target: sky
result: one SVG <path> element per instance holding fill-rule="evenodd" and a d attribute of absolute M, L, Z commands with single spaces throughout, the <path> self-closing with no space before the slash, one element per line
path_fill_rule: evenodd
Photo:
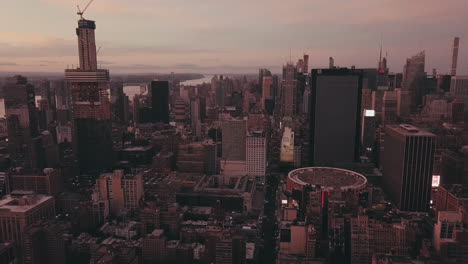
<path fill-rule="evenodd" d="M 406 58 L 426 49 L 426 72 L 432 72 L 433 67 L 443 74 L 449 70 L 452 43 L 455 36 L 461 37 L 458 74 L 468 74 L 468 14 L 468 0 L 257 0 L 94 0 L 83 17 L 97 22 L 96 34 L 97 46 L 102 48 L 98 55 L 99 64 L 115 73 L 166 73 L 170 72 L 215 73 L 256 73 L 260 67 L 266 67 L 277 73 L 290 58 L 295 61 L 305 53 L 310 54 L 310 67 L 326 67 L 330 56 L 334 57 L 336 66 L 376 67 L 379 55 L 379 46 L 382 41 L 384 53 L 388 54 L 389 69 L 394 72 L 401 72 Z M 88 0 L 4 0 L 0 7 L 0 71 L 17 72 L 61 72 L 68 67 L 76 67 L 78 60 L 77 42 L 75 32 L 78 18 L 76 5 L 85 6 Z"/>

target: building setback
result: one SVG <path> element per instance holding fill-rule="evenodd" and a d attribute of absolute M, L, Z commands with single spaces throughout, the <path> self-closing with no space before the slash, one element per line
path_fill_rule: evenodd
<path fill-rule="evenodd" d="M 79 161 L 80 170 L 84 172 L 93 171 L 98 171 L 109 168 L 112 164 L 111 111 L 109 93 L 109 71 L 104 69 L 98 69 L 97 64 L 95 34 L 96 27 L 95 22 L 90 20 L 80 19 L 76 31 L 78 39 L 80 67 L 76 69 L 69 69 L 65 70 L 65 78 L 71 93 L 72 105 L 72 114 L 74 133 L 74 149 Z"/>

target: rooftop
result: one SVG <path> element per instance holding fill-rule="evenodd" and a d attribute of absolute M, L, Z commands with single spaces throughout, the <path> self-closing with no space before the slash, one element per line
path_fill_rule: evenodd
<path fill-rule="evenodd" d="M 24 195 L 19 197 L 15 197 L 10 195 L 3 198 L 0 202 L 0 212 L 9 212 L 24 213 L 32 209 L 38 205 L 53 199 L 52 196 L 41 195 L 35 194 L 28 195 Z"/>
<path fill-rule="evenodd" d="M 411 125 L 405 124 L 401 124 L 399 125 L 391 125 L 386 127 L 389 129 L 391 129 L 396 131 L 403 135 L 408 136 L 435 136 L 435 135 L 431 133 Z"/>
<path fill-rule="evenodd" d="M 351 189 L 359 189 L 365 187 L 367 183 L 366 177 L 358 173 L 353 171 L 336 168 L 324 167 L 305 167 L 307 168 L 302 168 L 291 171 L 288 175 L 288 180 L 300 185 L 306 185 L 319 186 L 324 189 L 328 189 L 332 190 L 338 188 L 342 190 Z"/>

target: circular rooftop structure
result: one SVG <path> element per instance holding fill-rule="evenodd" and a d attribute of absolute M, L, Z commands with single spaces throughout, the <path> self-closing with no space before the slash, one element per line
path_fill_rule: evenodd
<path fill-rule="evenodd" d="M 308 184 L 314 187 L 320 186 L 320 189 L 341 191 L 350 190 L 360 190 L 366 187 L 367 183 L 366 177 L 356 172 L 348 170 L 328 167 L 307 167 L 293 170 L 288 175 L 287 184 L 290 191 L 293 189 L 301 189 Z"/>

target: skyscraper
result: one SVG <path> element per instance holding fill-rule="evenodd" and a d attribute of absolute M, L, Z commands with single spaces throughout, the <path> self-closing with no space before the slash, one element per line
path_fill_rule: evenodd
<path fill-rule="evenodd" d="M 7 79 L 4 89 L 5 97 L 5 111 L 7 123 L 8 137 L 8 148 L 14 166 L 29 169 L 41 169 L 38 140 L 39 132 L 37 116 L 37 110 L 35 104 L 35 99 L 34 86 L 28 83 L 27 78 L 22 76 L 15 76 Z"/>
<path fill-rule="evenodd" d="M 258 80 L 259 86 L 259 92 L 262 93 L 263 93 L 263 87 L 264 89 L 263 82 L 264 77 L 271 76 L 272 76 L 271 72 L 267 69 L 259 69 L 259 77 L 258 75 L 259 81 Z"/>
<path fill-rule="evenodd" d="M 383 96 L 382 111 L 382 123 L 383 125 L 396 123 L 397 117 L 397 95 L 395 91 L 385 91 Z"/>
<path fill-rule="evenodd" d="M 218 107 L 224 108 L 225 104 L 225 93 L 226 95 L 225 87 L 226 89 L 225 81 L 222 74 L 217 82 L 215 93 L 215 102 Z"/>
<path fill-rule="evenodd" d="M 273 77 L 271 76 L 265 76 L 263 77 L 262 86 L 262 100 L 261 105 L 262 103 L 262 108 L 265 109 L 266 103 L 267 100 L 271 100 L 272 98 L 272 91 Z"/>
<path fill-rule="evenodd" d="M 78 42 L 80 67 L 76 69 L 69 69 L 65 70 L 65 78 L 68 84 L 70 90 L 72 102 L 72 115 L 74 131 L 74 147 L 79 163 L 81 171 L 98 171 L 110 167 L 112 163 L 111 111 L 110 107 L 109 88 L 109 71 L 104 69 L 98 69 L 97 64 L 95 34 L 96 25 L 94 21 L 88 20 L 81 18 L 78 22 L 78 28 L 75 30 L 78 37 Z"/>
<path fill-rule="evenodd" d="M 458 56 L 459 44 L 460 38 L 455 36 L 453 44 L 452 57 L 450 73 L 450 75 L 454 76 L 456 75 L 457 67 Z"/>
<path fill-rule="evenodd" d="M 246 157 L 245 145 L 246 138 L 247 124 L 245 120 L 231 119 L 233 120 L 227 120 L 222 123 L 222 154 L 223 160 L 240 161 L 245 161 Z"/>
<path fill-rule="evenodd" d="M 387 125 L 385 129 L 385 140 L 384 145 L 385 153 L 383 159 L 383 166 L 384 174 L 383 181 L 385 189 L 400 210 L 405 211 L 424 212 L 429 209 L 429 202 L 431 194 L 432 175 L 435 147 L 435 135 L 412 126 L 411 125 Z"/>
<path fill-rule="evenodd" d="M 255 131 L 250 133 L 246 138 L 246 167 L 248 176 L 265 176 L 266 172 L 266 167 L 267 143 L 264 131 Z"/>
<path fill-rule="evenodd" d="M 313 69 L 311 82 L 310 139 L 310 160 L 313 166 L 319 166 L 336 164 L 349 163 L 356 161 L 359 156 L 361 114 L 362 70 L 338 69 Z"/>
<path fill-rule="evenodd" d="M 465 105 L 465 110 L 468 109 L 468 76 L 452 76 L 451 81 L 450 90 L 451 94 L 457 98 L 462 99 Z"/>
<path fill-rule="evenodd" d="M 364 154 L 372 151 L 374 147 L 375 141 L 376 126 L 376 122 L 375 111 L 373 110 L 364 109 L 363 112 L 363 116 L 361 132 L 361 143 L 363 150 Z"/>
<path fill-rule="evenodd" d="M 423 81 L 425 77 L 425 51 L 423 51 L 407 59 L 406 63 L 403 70 L 403 76 L 402 91 L 410 91 L 411 101 L 410 110 L 415 111 L 416 107 L 422 104 L 423 96 L 423 87 L 424 89 Z M 408 112 L 404 109 L 405 110 L 400 111 L 402 114 Z M 402 104 L 403 108 L 407 105 Z"/>
<path fill-rule="evenodd" d="M 289 63 L 283 67 L 283 77 L 281 90 L 282 104 L 282 112 L 283 116 L 293 117 L 296 113 L 297 95 L 296 97 L 297 82 L 296 77 L 297 71 L 296 73 L 296 68 L 293 64 Z"/>
<path fill-rule="evenodd" d="M 155 122 L 161 122 L 167 124 L 169 123 L 169 85 L 168 81 L 151 81 L 151 90 L 152 114 Z"/>

